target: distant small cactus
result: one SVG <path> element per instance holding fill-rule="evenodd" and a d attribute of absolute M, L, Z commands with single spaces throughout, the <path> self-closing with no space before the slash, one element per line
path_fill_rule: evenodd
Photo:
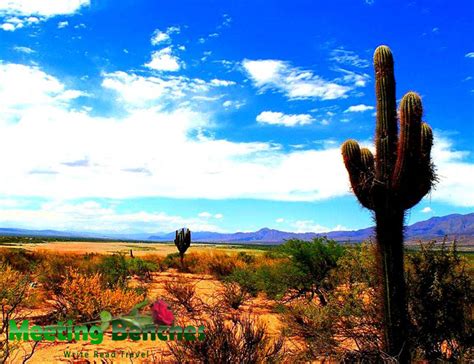
<path fill-rule="evenodd" d="M 191 244 L 191 232 L 188 228 L 184 228 L 176 231 L 176 236 L 174 242 L 179 252 L 179 253 L 181 265 L 182 267 L 184 263 L 184 255 L 187 250 Z"/>

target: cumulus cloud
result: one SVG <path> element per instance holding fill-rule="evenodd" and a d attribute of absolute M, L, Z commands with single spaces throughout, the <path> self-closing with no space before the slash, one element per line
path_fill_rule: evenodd
<path fill-rule="evenodd" d="M 82 8 L 90 5 L 90 0 L 43 0 L 39 1 L 31 0 L 9 0 L 0 2 L 0 17 L 4 19 L 5 23 L 0 28 L 4 30 L 11 31 L 21 28 L 26 25 L 31 25 L 55 16 L 74 14 Z"/>
<path fill-rule="evenodd" d="M 256 118 L 256 121 L 260 123 L 275 125 L 281 125 L 289 127 L 294 126 L 311 124 L 314 120 L 312 116 L 308 114 L 285 114 L 280 112 L 264 111 L 259 114 Z"/>
<path fill-rule="evenodd" d="M 421 212 L 424 213 L 431 213 L 433 211 L 430 207 L 426 207 L 422 209 Z"/>
<path fill-rule="evenodd" d="M 346 74 L 341 78 L 341 82 L 329 81 L 322 78 L 311 71 L 303 70 L 293 67 L 287 62 L 279 60 L 251 60 L 245 59 L 242 63 L 243 68 L 254 85 L 259 88 L 261 92 L 270 89 L 276 90 L 283 93 L 290 99 L 299 99 L 312 98 L 326 100 L 342 98 L 347 97 L 348 92 L 357 87 L 365 86 L 365 76 L 357 74 L 351 71 L 340 70 Z"/>
<path fill-rule="evenodd" d="M 374 108 L 375 107 L 363 104 L 358 104 L 360 105 L 353 105 L 348 108 L 344 111 L 345 113 L 352 112 L 364 112 L 369 110 L 373 110 Z"/>
<path fill-rule="evenodd" d="M 157 51 L 153 52 L 151 56 L 151 61 L 145 64 L 145 66 L 151 69 L 161 71 L 169 71 L 174 72 L 180 70 L 181 66 L 181 62 L 178 57 L 172 54 L 172 47 L 167 47 Z"/>
<path fill-rule="evenodd" d="M 207 198 L 211 199 L 250 198 L 289 201 L 315 201 L 349 194 L 350 190 L 346 171 L 342 162 L 338 143 L 324 143 L 317 149 L 294 149 L 289 151 L 271 142 L 237 142 L 213 136 L 215 122 L 213 113 L 205 113 L 191 103 L 184 106 L 180 103 L 168 109 L 160 107 L 169 87 L 177 92 L 181 84 L 163 86 L 161 78 L 152 79 L 123 72 L 103 75 L 103 85 L 118 93 L 117 105 L 132 105 L 124 115 L 109 117 L 92 116 L 87 110 L 77 111 L 73 106 L 76 98 L 83 94 L 80 90 L 68 89 L 60 80 L 36 67 L 12 64 L 0 64 L 0 136 L 0 164 L 2 168 L 2 182 L 0 186 L 0 196 L 39 196 L 43 198 L 70 199 L 99 197 L 116 199 L 150 196 L 177 198 Z M 461 206 L 474 206 L 474 192 L 470 185 L 474 177 L 474 165 L 467 161 L 467 152 L 455 150 L 450 140 L 437 133 L 435 137 L 434 158 L 441 180 L 431 199 Z M 200 80 L 203 88 L 210 88 L 212 83 Z M 186 79 L 182 84 L 185 90 L 193 80 Z M 148 99 L 146 106 L 140 103 L 138 98 Z"/>

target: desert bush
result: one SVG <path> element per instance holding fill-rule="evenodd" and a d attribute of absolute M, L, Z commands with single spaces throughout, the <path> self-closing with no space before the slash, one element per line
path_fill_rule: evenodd
<path fill-rule="evenodd" d="M 17 271 L 22 272 L 28 273 L 32 273 L 40 262 L 41 262 L 41 258 L 39 254 L 22 249 L 2 249 L 0 256 L 0 266 L 8 266 Z"/>
<path fill-rule="evenodd" d="M 248 292 L 239 284 L 235 282 L 223 282 L 223 286 L 219 294 L 220 302 L 223 306 L 228 308 L 237 309 L 248 300 L 250 296 Z"/>
<path fill-rule="evenodd" d="M 332 281 L 328 279 L 330 271 L 336 267 L 338 259 L 343 256 L 345 250 L 341 245 L 334 241 L 326 238 L 316 238 L 311 241 L 305 241 L 294 239 L 289 240 L 282 245 L 279 250 L 289 255 L 293 266 L 299 271 L 298 278 L 304 277 L 298 280 L 298 285 L 304 285 L 300 289 L 301 293 L 309 292 L 311 299 L 315 294 L 323 305 L 327 302 L 326 292 L 333 287 Z"/>
<path fill-rule="evenodd" d="M 142 280 L 147 281 L 151 280 L 151 272 L 158 271 L 159 269 L 159 265 L 152 261 L 139 258 L 134 258 L 129 260 L 128 261 L 128 271 L 130 275 L 138 276 L 138 278 Z"/>
<path fill-rule="evenodd" d="M 239 251 L 237 255 L 237 259 L 245 263 L 246 264 L 251 264 L 255 262 L 256 260 L 255 256 L 247 253 L 243 251 Z"/>
<path fill-rule="evenodd" d="M 210 256 L 207 263 L 208 269 L 210 274 L 212 274 L 218 278 L 221 279 L 227 276 L 229 276 L 238 265 L 238 263 L 234 257 L 227 254 L 219 253 L 215 253 Z"/>
<path fill-rule="evenodd" d="M 42 255 L 43 259 L 37 270 L 38 280 L 43 286 L 45 290 L 51 294 L 58 294 L 61 290 L 62 285 L 66 275 L 67 270 L 74 267 L 79 259 L 77 255 L 59 255 L 44 252 Z"/>
<path fill-rule="evenodd" d="M 222 315 L 214 315 L 210 321 L 206 321 L 205 326 L 205 340 L 201 341 L 198 340 L 186 342 L 180 341 L 167 344 L 171 353 L 177 363 L 207 363 L 211 364 L 230 363 L 241 364 L 276 363 L 282 361 L 284 356 L 283 341 L 281 337 L 273 340 L 267 335 L 265 325 L 253 318 L 247 316 L 243 317 L 235 317 L 233 321 L 229 322 L 225 321 Z"/>
<path fill-rule="evenodd" d="M 303 339 L 307 348 L 303 354 L 303 360 L 312 360 L 316 358 L 328 357 L 347 362 L 357 358 L 358 362 L 375 362 L 384 360 L 383 354 L 380 350 L 382 343 L 382 332 L 379 303 L 376 291 L 378 281 L 374 257 L 374 246 L 364 244 L 361 246 L 345 250 L 344 255 L 338 259 L 336 267 L 330 271 L 328 276 L 333 282 L 333 286 L 326 294 L 326 304 L 298 300 L 287 306 L 285 320 L 291 333 Z M 348 351 L 347 346 L 355 346 L 354 350 Z"/>
<path fill-rule="evenodd" d="M 69 270 L 66 278 L 61 285 L 61 291 L 56 297 L 56 314 L 57 318 L 69 318 L 74 319 L 80 322 L 88 322 L 98 319 L 100 312 L 104 310 L 111 312 L 113 315 L 118 314 L 128 313 L 134 305 L 144 300 L 144 296 L 137 293 L 132 290 L 128 290 L 120 287 L 115 287 L 111 288 L 103 286 L 103 278 L 100 274 L 86 275 L 80 273 L 74 270 Z"/>
<path fill-rule="evenodd" d="M 187 258 L 183 262 L 181 265 L 179 253 L 171 253 L 173 254 L 168 254 L 161 264 L 163 270 L 170 269 L 168 268 L 176 269 L 181 272 L 192 273 L 201 273 L 205 270 L 205 266 L 198 255 L 194 253 L 187 254 Z"/>
<path fill-rule="evenodd" d="M 196 289 L 195 285 L 188 280 L 182 277 L 177 278 L 172 280 L 166 281 L 164 285 L 164 289 L 166 293 L 166 300 L 173 306 L 177 308 L 183 308 L 188 313 L 195 313 L 201 305 L 202 302 L 199 299 L 196 294 Z"/>
<path fill-rule="evenodd" d="M 9 320 L 14 319 L 20 321 L 26 318 L 27 313 L 25 310 L 28 304 L 30 285 L 32 281 L 29 275 L 12 269 L 9 265 L 0 266 L 0 352 L 0 363 L 12 362 L 26 362 L 33 354 L 38 343 L 24 343 L 24 345 L 9 341 Z"/>
<path fill-rule="evenodd" d="M 230 275 L 226 277 L 226 282 L 234 282 L 238 284 L 244 291 L 250 295 L 255 297 L 259 291 L 259 287 L 257 281 L 256 268 L 252 267 L 245 267 L 241 268 L 235 268 Z"/>
<path fill-rule="evenodd" d="M 108 287 L 112 287 L 116 286 L 124 288 L 127 284 L 127 280 L 129 276 L 129 267 L 126 258 L 124 254 L 113 254 L 104 257 L 98 267 L 98 271 L 100 274 L 100 276 Z"/>
<path fill-rule="evenodd" d="M 416 352 L 415 355 L 421 356 L 430 361 L 440 360 L 459 361 L 470 355 L 472 360 L 472 349 L 474 345 L 474 322 L 472 315 L 474 296 L 473 280 L 468 274 L 466 265 L 454 244 L 449 247 L 444 243 L 437 248 L 433 242 L 425 245 L 421 245 L 419 250 L 407 256 L 408 264 L 407 285 L 412 345 Z"/>

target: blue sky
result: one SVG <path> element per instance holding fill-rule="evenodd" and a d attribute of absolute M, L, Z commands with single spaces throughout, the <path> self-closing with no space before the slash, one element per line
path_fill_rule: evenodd
<path fill-rule="evenodd" d="M 411 89 L 419 92 L 423 99 L 425 119 L 435 130 L 434 161 L 441 179 L 436 189 L 407 215 L 409 223 L 441 215 L 474 211 L 474 162 L 472 142 L 474 125 L 474 56 L 472 2 L 424 1 L 249 1 L 220 2 L 212 1 L 9 0 L 0 4 L 0 162 L 2 173 L 0 188 L 0 226 L 126 232 L 168 232 L 185 225 L 194 230 L 249 231 L 265 227 L 297 232 L 363 228 L 371 224 L 371 214 L 359 206 L 351 192 L 338 148 L 345 139 L 354 138 L 371 148 L 375 124 L 372 58 L 373 50 L 380 44 L 388 44 L 394 53 L 398 98 Z"/>

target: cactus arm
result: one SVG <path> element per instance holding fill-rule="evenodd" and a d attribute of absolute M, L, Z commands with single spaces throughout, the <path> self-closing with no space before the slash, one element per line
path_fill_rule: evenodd
<path fill-rule="evenodd" d="M 366 208 L 373 209 L 372 198 L 370 189 L 372 185 L 374 165 L 374 159 L 372 153 L 366 148 L 360 149 L 359 144 L 354 140 L 348 140 L 341 146 L 344 163 L 348 172 L 352 189 L 361 204 Z"/>
<path fill-rule="evenodd" d="M 421 119 L 423 111 L 422 107 L 421 98 L 415 92 L 408 92 L 401 100 L 399 113 L 400 117 L 400 135 L 397 152 L 397 159 L 394 171 L 392 184 L 394 189 L 401 195 L 405 195 L 405 192 L 413 190 L 413 184 L 420 172 L 419 166 L 421 155 Z"/>
<path fill-rule="evenodd" d="M 421 125 L 421 139 L 420 156 L 414 183 L 412 184 L 411 188 L 406 190 L 406 198 L 404 202 L 403 208 L 407 209 L 411 208 L 419 202 L 431 189 L 433 185 L 437 180 L 435 173 L 434 166 L 431 160 L 431 150 L 433 143 L 433 134 L 429 125 L 423 122 Z"/>
<path fill-rule="evenodd" d="M 394 70 L 394 65 L 392 53 L 387 46 L 379 46 L 374 53 L 374 61 L 376 92 L 376 116 L 376 177 L 378 181 L 382 182 L 385 186 L 389 187 L 389 179 L 392 172 L 395 161 L 395 156 L 397 145 L 397 119 Z"/>

